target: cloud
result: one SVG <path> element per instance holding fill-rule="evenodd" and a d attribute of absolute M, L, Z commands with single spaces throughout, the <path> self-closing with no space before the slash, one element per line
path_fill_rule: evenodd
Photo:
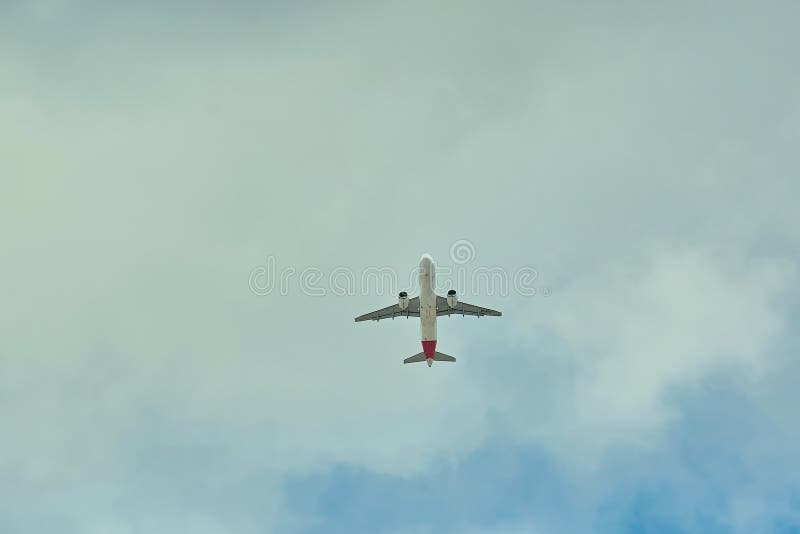
<path fill-rule="evenodd" d="M 766 357 L 786 328 L 783 311 L 775 305 L 782 293 L 795 284 L 792 265 L 783 260 L 744 260 L 740 258 L 718 258 L 692 249 L 657 253 L 640 266 L 614 264 L 610 270 L 602 266 L 566 287 L 544 307 L 534 306 L 538 324 L 548 325 L 562 339 L 567 340 L 574 355 L 571 363 L 577 371 L 569 382 L 571 402 L 561 410 L 557 424 L 568 442 L 601 449 L 609 442 L 626 441 L 645 445 L 651 430 L 658 429 L 671 418 L 680 415 L 672 412 L 666 402 L 673 387 L 691 385 L 716 372 L 733 369 L 755 378 L 773 363 Z"/>
<path fill-rule="evenodd" d="M 791 344 L 792 313 L 786 296 L 796 294 L 796 182 L 797 76 L 785 61 L 794 44 L 789 15 L 728 5 L 725 27 L 710 6 L 687 18 L 681 10 L 509 3 L 503 8 L 474 3 L 431 7 L 416 3 L 280 9 L 242 3 L 225 10 L 206 3 L 190 13 L 153 5 L 130 9 L 61 1 L 43 17 L 8 5 L 0 55 L 7 76 L 0 80 L 2 207 L 0 233 L 5 257 L 0 335 L 3 442 L 0 451 L 5 494 L 22 485 L 47 517 L 37 522 L 28 506 L 5 516 L 16 530 L 33 532 L 65 517 L 73 531 L 187 529 L 213 532 L 303 529 L 304 519 L 283 513 L 287 480 L 345 467 L 412 481 L 440 463 L 456 467 L 499 438 L 543 451 L 577 478 L 591 483 L 627 450 L 662 452 L 670 432 L 687 417 L 686 394 L 722 374 L 749 377 L 737 390 L 760 396 L 786 363 L 776 348 Z M 378 297 L 254 296 L 246 277 L 270 253 L 284 266 L 388 265 L 404 274 L 426 249 L 446 264 L 450 244 L 466 236 L 477 246 L 476 265 L 534 266 L 555 291 L 549 299 L 464 295 L 506 311 L 502 321 L 440 324 L 441 344 L 460 359 L 455 367 L 420 373 L 399 363 L 418 350 L 416 323 L 353 325 L 352 316 L 388 304 Z M 772 511 L 745 494 L 730 509 L 740 525 L 759 525 Z M 103 515 L 87 504 L 100 495 L 114 505 Z M 775 424 L 796 441 L 788 415 Z M 770 474 L 752 491 L 759 494 L 777 479 Z M 71 507 L 53 505 L 62 493 L 72 494 Z M 219 495 L 247 501 L 240 510 Z"/>

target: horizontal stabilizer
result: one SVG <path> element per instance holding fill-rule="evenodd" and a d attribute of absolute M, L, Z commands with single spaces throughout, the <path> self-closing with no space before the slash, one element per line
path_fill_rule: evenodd
<path fill-rule="evenodd" d="M 426 360 L 425 355 L 423 352 L 421 352 L 404 360 L 404 364 L 420 362 L 424 362 Z"/>
<path fill-rule="evenodd" d="M 435 352 L 433 360 L 436 361 L 441 361 L 456 362 L 456 358 L 446 354 L 438 352 Z"/>
<path fill-rule="evenodd" d="M 456 362 L 456 358 L 446 354 L 438 352 L 435 352 L 432 360 L 439 361 Z M 426 358 L 425 353 L 421 352 L 404 360 L 404 364 L 420 362 L 425 362 Z"/>

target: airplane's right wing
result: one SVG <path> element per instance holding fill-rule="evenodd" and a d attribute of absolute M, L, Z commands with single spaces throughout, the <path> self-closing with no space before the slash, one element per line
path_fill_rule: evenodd
<path fill-rule="evenodd" d="M 448 304 L 446 297 L 437 296 L 437 316 L 451 315 L 456 314 L 456 315 L 485 316 L 502 316 L 501 312 L 487 308 L 477 306 L 460 301 L 457 301 L 455 308 L 451 308 Z"/>
<path fill-rule="evenodd" d="M 377 321 L 390 318 L 399 317 L 419 317 L 419 297 L 415 297 L 408 300 L 408 306 L 406 310 L 401 310 L 398 303 L 379 310 L 365 314 L 355 318 L 356 322 L 366 321 L 370 320 Z"/>

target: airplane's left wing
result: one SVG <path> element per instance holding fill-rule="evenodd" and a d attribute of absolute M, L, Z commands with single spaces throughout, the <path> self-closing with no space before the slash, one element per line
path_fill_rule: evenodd
<path fill-rule="evenodd" d="M 356 322 L 366 321 L 370 320 L 377 321 L 390 318 L 399 317 L 419 317 L 419 297 L 415 297 L 408 300 L 408 306 L 406 310 L 401 310 L 399 304 L 395 304 L 379 310 L 365 314 L 355 318 Z"/>
<path fill-rule="evenodd" d="M 437 296 L 437 316 L 451 315 L 454 314 L 458 315 L 483 316 L 502 316 L 501 312 L 487 308 L 477 306 L 460 301 L 456 301 L 456 305 L 453 309 L 448 305 L 447 298 L 439 296 Z"/>

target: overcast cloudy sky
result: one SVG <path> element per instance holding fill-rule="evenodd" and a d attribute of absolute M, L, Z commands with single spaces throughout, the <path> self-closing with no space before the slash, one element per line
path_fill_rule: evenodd
<path fill-rule="evenodd" d="M 5 534 L 308 533 L 800 532 L 800 336 L 800 254 L 800 82 L 797 2 L 693 2 L 417 1 L 118 3 L 92 0 L 0 1 L 0 531 Z M 454 365 L 402 366 L 402 359 L 420 350 L 417 321 L 354 324 L 353 317 L 391 303 L 426 250 L 446 269 L 536 269 L 535 295 L 459 286 L 464 300 L 503 310 L 503 318 L 440 320 L 439 349 L 458 358 Z M 399 272 L 398 287 L 334 293 L 327 284 L 332 272 L 362 273 L 373 267 Z M 284 291 L 252 292 L 249 283 L 273 261 L 278 271 L 295 270 Z M 322 274 L 323 297 L 304 293 L 298 275 L 309 267 Z M 450 257 L 460 239 L 470 257 Z"/>

